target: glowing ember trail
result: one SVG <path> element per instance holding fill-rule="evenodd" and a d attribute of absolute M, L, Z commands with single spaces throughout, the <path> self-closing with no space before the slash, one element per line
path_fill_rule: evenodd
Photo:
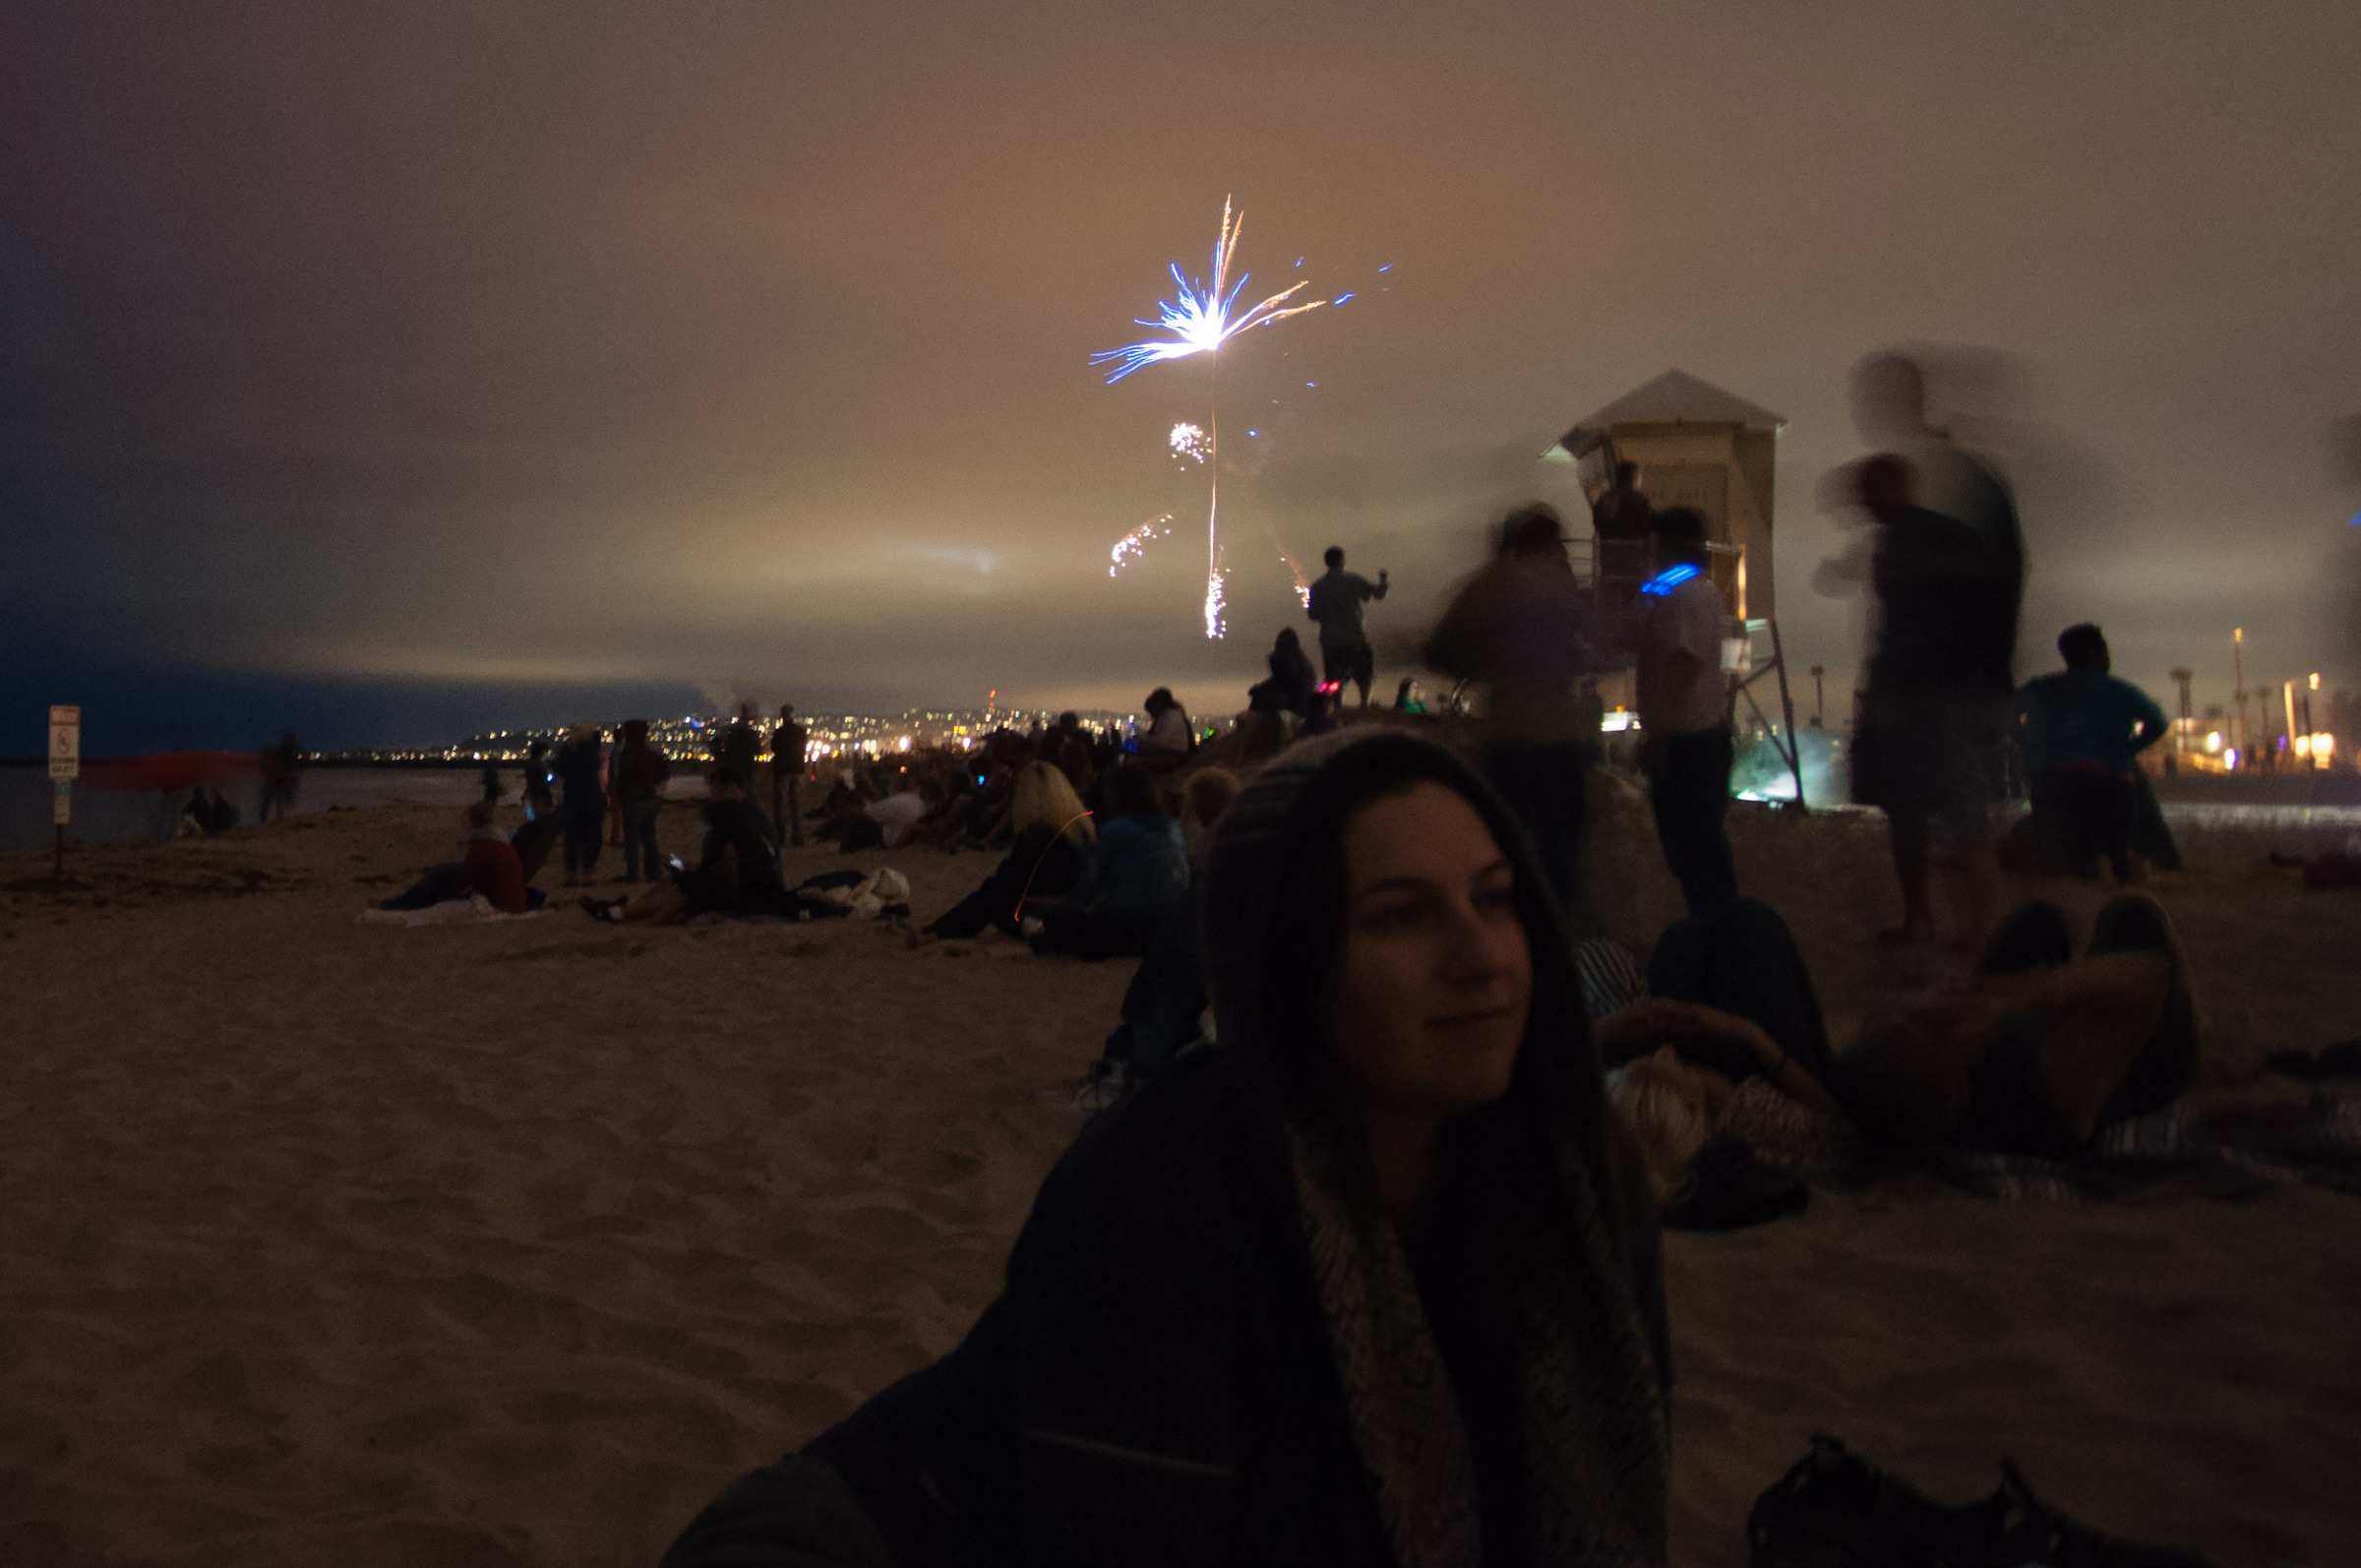
<path fill-rule="evenodd" d="M 1112 547 L 1109 577 L 1117 577 L 1124 565 L 1140 556 L 1151 538 L 1171 535 L 1172 514 L 1166 513 L 1147 520 L 1128 532 Z"/>

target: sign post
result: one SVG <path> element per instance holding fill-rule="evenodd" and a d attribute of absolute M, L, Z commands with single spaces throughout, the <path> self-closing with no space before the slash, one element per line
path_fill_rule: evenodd
<path fill-rule="evenodd" d="M 55 881 L 63 887 L 66 829 L 71 814 L 72 781 L 79 776 L 81 749 L 81 715 L 79 705 L 50 705 L 49 711 L 48 772 L 53 784 L 53 820 L 55 827 Z"/>

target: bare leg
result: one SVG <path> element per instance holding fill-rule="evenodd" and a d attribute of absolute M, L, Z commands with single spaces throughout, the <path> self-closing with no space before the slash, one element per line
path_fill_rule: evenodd
<path fill-rule="evenodd" d="M 626 923 L 656 922 L 679 918 L 686 912 L 687 898 L 677 883 L 668 879 L 631 898 L 616 911 L 615 919 Z"/>
<path fill-rule="evenodd" d="M 2045 1104 L 2077 1143 L 2088 1141 L 2096 1128 L 2099 1112 L 2154 1037 L 2164 1011 L 2170 981 L 2170 962 L 2164 955 L 2150 950 L 2105 953 L 2050 972 L 2035 1000 L 2046 1026 L 2034 1064 L 2033 1083 Z"/>

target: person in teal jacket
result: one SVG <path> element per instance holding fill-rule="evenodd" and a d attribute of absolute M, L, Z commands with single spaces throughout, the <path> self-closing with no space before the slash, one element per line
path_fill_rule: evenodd
<path fill-rule="evenodd" d="M 1179 824 L 1163 811 L 1154 779 L 1144 764 L 1126 759 L 1101 780 L 1096 845 L 1079 881 L 1063 902 L 1037 905 L 1038 930 L 1028 921 L 1027 931 L 1036 953 L 1062 953 L 1091 959 L 1143 956 L 1163 916 L 1182 897 L 1190 883 L 1186 846 Z"/>
<path fill-rule="evenodd" d="M 2017 694 L 2013 718 L 2028 780 L 2034 837 L 2067 869 L 2080 876 L 2093 874 L 2097 860 L 2105 860 L 2119 882 L 2130 879 L 2130 842 L 2137 801 L 2136 756 L 2167 733 L 2169 725 L 2160 707 L 2141 689 L 2112 675 L 2109 649 L 2099 627 L 2081 623 L 2062 632 L 2056 643 L 2068 669 L 2027 682 Z"/>

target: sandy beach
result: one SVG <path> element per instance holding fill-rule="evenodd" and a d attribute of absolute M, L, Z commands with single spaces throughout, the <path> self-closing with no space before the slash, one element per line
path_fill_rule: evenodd
<path fill-rule="evenodd" d="M 1129 968 L 1040 959 L 990 941 L 907 951 L 895 930 L 858 922 L 609 929 L 569 910 L 514 922 L 409 931 L 357 924 L 359 910 L 455 850 L 451 812 L 399 807 L 325 814 L 202 841 L 78 849 L 62 896 L 31 856 L 0 868 L 0 972 L 9 999 L 0 1105 L 0 1564 L 645 1564 L 734 1473 L 801 1443 L 877 1388 L 951 1347 L 990 1298 L 1036 1185 L 1080 1123 L 1058 1090 L 1097 1053 Z M 2360 1450 L 2361 1201 L 2291 1183 L 2232 1202 L 2173 1187 L 2101 1203 L 1996 1202 L 1915 1177 L 1816 1194 L 1808 1212 L 1739 1236 L 1673 1235 L 1667 1256 L 1678 1376 L 1673 1538 L 1680 1563 L 1742 1564 L 1745 1510 L 1822 1429 L 1956 1499 L 1988 1492 L 2001 1454 L 2085 1522 L 2208 1552 L 2223 1565 L 2349 1563 L 2361 1531 L 2348 1458 Z M 2361 894 L 2304 894 L 2262 852 L 2300 841 L 2224 835 L 2188 844 L 2192 869 L 2155 884 L 2187 937 L 2209 1025 L 2208 1096 L 2299 1093 L 2260 1073 L 2262 1053 L 2361 1035 Z M 1786 911 L 1823 986 L 1835 1032 L 1931 974 L 1865 945 L 1892 897 L 1876 819 L 1741 814 L 1733 822 L 1745 884 Z M 1615 934 L 1642 945 L 1676 907 L 1639 807 L 1601 811 L 1591 899 Z M 807 851 L 801 870 L 894 864 L 931 914 L 991 869 L 984 857 Z M 667 845 L 692 848 L 687 809 L 666 817 Z"/>

